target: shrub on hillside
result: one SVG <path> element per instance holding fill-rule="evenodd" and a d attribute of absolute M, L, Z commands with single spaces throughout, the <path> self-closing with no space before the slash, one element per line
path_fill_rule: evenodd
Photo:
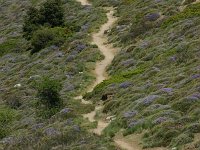
<path fill-rule="evenodd" d="M 33 47 L 33 50 L 31 52 L 32 54 L 39 51 L 47 46 L 54 45 L 59 46 L 64 43 L 66 37 L 65 34 L 67 32 L 66 29 L 58 27 L 54 28 L 43 28 L 39 30 L 34 33 L 32 39 L 31 38 L 31 43 Z"/>
<path fill-rule="evenodd" d="M 61 83 L 59 81 L 52 79 L 51 79 L 48 77 L 44 77 L 38 84 L 37 82 L 35 87 L 37 91 L 38 91 L 37 96 L 39 99 L 37 104 L 37 108 L 40 110 L 36 113 L 38 113 L 38 115 L 44 118 L 48 118 L 55 114 L 56 113 L 62 108 L 63 104 L 63 102 L 61 98 L 59 93 L 62 87 Z"/>
<path fill-rule="evenodd" d="M 38 9 L 34 7 L 30 7 L 28 10 L 26 15 L 24 19 L 24 23 L 23 27 L 24 37 L 28 40 L 30 40 L 31 39 L 34 32 L 40 28 L 40 27 L 46 25 L 44 26 L 54 27 L 63 26 L 64 24 L 64 12 L 62 8 L 62 4 L 60 0 L 47 0 L 42 6 L 40 9 Z"/>
<path fill-rule="evenodd" d="M 62 105 L 62 101 L 60 97 L 60 94 L 59 93 L 62 87 L 61 83 L 59 81 L 52 79 L 51 79 L 48 77 L 44 77 L 41 82 L 37 84 L 36 88 L 38 92 L 38 94 L 37 94 L 41 104 L 46 106 L 46 108 L 47 108 L 50 109 L 48 108 L 61 107 Z"/>
<path fill-rule="evenodd" d="M 41 17 L 42 15 L 41 19 L 41 23 L 43 24 L 47 24 L 52 27 L 60 26 L 64 25 L 64 11 L 62 7 L 62 3 L 61 0 L 47 0 L 43 5 L 41 9 L 40 8 Z"/>
<path fill-rule="evenodd" d="M 38 29 L 41 23 L 41 16 L 38 9 L 34 8 L 35 7 L 30 7 L 28 10 L 26 15 L 24 19 L 24 23 L 23 27 L 24 37 L 29 40 L 30 40 L 33 33 L 35 31 Z"/>

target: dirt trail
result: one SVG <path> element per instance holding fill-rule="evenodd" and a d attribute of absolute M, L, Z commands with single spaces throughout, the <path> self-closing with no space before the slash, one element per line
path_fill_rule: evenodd
<path fill-rule="evenodd" d="M 103 24 L 100 29 L 99 32 L 95 33 L 92 34 L 92 44 L 96 44 L 101 52 L 104 56 L 105 57 L 104 60 L 101 61 L 96 63 L 95 69 L 94 72 L 96 79 L 94 83 L 88 88 L 87 92 L 91 92 L 94 88 L 94 87 L 100 83 L 104 80 L 108 78 L 106 71 L 107 66 L 111 63 L 114 57 L 118 50 L 118 49 L 112 47 L 112 45 L 108 44 L 106 44 L 108 41 L 107 37 L 104 34 L 104 32 L 110 28 L 114 23 L 117 19 L 117 18 L 113 16 L 114 12 L 113 8 L 108 8 L 108 13 L 106 14 L 108 19 L 107 23 Z M 107 122 L 103 120 L 98 120 L 98 124 L 96 129 L 92 130 L 93 133 L 100 135 L 105 128 L 109 125 L 109 122 Z M 104 107 L 101 105 L 95 107 L 95 110 L 87 114 L 83 114 L 84 119 L 85 118 L 89 118 L 87 119 L 91 122 L 97 121 L 95 119 L 96 112 L 101 110 Z M 74 99 L 79 99 L 81 100 L 83 104 L 89 104 L 92 102 L 85 101 L 82 96 L 79 96 Z M 92 5 L 86 0 L 78 0 L 76 1 L 81 2 L 82 5 Z"/>
<path fill-rule="evenodd" d="M 112 48 L 114 47 L 110 44 L 105 44 L 109 42 L 107 38 L 104 34 L 105 31 L 110 29 L 117 19 L 117 18 L 113 16 L 114 12 L 114 8 L 108 8 L 108 11 L 107 16 L 108 20 L 107 23 L 103 24 L 100 29 L 99 32 L 95 33 L 92 34 L 92 44 L 96 44 L 101 52 L 105 56 L 104 60 L 101 61 L 96 63 L 96 66 L 94 72 L 96 79 L 94 83 L 88 88 L 87 92 L 91 92 L 94 88 L 94 87 L 100 83 L 104 80 L 108 78 L 106 71 L 107 66 L 110 65 L 114 57 L 119 50 L 116 48 Z M 115 143 L 120 149 L 133 150 L 142 150 L 142 148 L 139 142 L 141 137 L 137 135 L 133 135 L 125 137 L 120 133 L 118 133 L 113 139 Z M 96 128 L 91 131 L 92 132 L 98 135 L 101 135 L 102 131 L 108 126 L 110 122 L 109 121 L 101 120 L 103 119 L 98 120 L 94 119 L 97 112 L 102 110 L 104 105 L 100 105 L 95 107 L 95 110 L 87 114 L 83 114 L 83 117 L 88 119 L 91 122 L 97 121 L 98 124 Z M 91 102 L 89 101 L 85 101 L 82 96 L 77 96 L 79 97 L 75 97 L 75 99 L 79 99 L 84 104 L 91 104 Z M 82 5 L 92 5 L 86 0 L 77 0 L 79 3 L 80 1 Z M 147 149 L 150 150 L 166 150 L 162 148 L 156 148 L 154 149 Z"/>
<path fill-rule="evenodd" d="M 89 0 L 76 0 L 79 2 L 83 5 L 92 5 L 87 1 Z"/>

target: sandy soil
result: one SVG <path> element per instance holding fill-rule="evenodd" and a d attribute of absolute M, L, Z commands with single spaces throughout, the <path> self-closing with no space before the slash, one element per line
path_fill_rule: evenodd
<path fill-rule="evenodd" d="M 87 1 L 89 0 L 76 0 L 79 2 L 83 5 L 92 5 Z"/>
<path fill-rule="evenodd" d="M 94 72 L 96 78 L 95 82 L 91 85 L 87 92 L 91 92 L 94 88 L 94 87 L 100 83 L 104 80 L 107 79 L 108 75 L 107 76 L 106 69 L 108 65 L 110 65 L 118 49 L 113 48 L 112 45 L 108 44 L 104 44 L 107 43 L 107 38 L 104 34 L 104 32 L 110 28 L 117 19 L 118 18 L 113 17 L 113 14 L 114 12 L 112 8 L 109 8 L 110 11 L 107 14 L 108 21 L 100 28 L 99 32 L 93 34 L 92 37 L 92 43 L 97 45 L 99 49 L 105 57 L 104 60 L 101 61 L 96 63 L 96 66 Z M 98 120 L 98 124 L 96 129 L 93 130 L 93 132 L 99 135 L 100 135 L 104 128 L 106 128 L 109 124 L 110 123 L 102 120 Z M 95 110 L 87 114 L 85 114 L 82 116 L 89 119 L 89 121 L 93 122 L 95 121 L 94 117 L 95 119 L 96 112 L 102 109 L 103 108 L 102 104 L 101 106 L 96 106 Z M 86 104 L 90 102 L 85 101 L 80 95 L 79 98 L 80 100 L 81 98 L 82 103 Z"/>

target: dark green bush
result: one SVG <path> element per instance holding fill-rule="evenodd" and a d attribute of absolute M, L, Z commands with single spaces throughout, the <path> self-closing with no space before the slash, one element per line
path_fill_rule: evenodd
<path fill-rule="evenodd" d="M 31 38 L 31 43 L 33 47 L 32 54 L 39 51 L 44 48 L 48 46 L 53 45 L 59 46 L 64 43 L 67 33 L 65 36 L 66 30 L 65 28 L 55 27 L 57 28 L 43 28 L 39 30 L 34 33 L 32 39 Z"/>
<path fill-rule="evenodd" d="M 61 0 L 47 0 L 43 5 L 40 10 L 41 16 L 41 22 L 43 25 L 46 24 L 50 25 L 52 27 L 60 26 L 64 25 L 64 11 L 62 7 L 62 3 Z"/>
<path fill-rule="evenodd" d="M 36 85 L 36 88 L 38 92 L 39 103 L 45 106 L 47 110 L 48 109 L 55 108 L 60 108 L 62 105 L 62 98 L 61 100 L 60 95 L 59 93 L 62 87 L 61 83 L 58 81 L 53 79 L 47 78 L 49 77 L 44 77 L 41 82 Z"/>
<path fill-rule="evenodd" d="M 34 7 L 30 7 L 28 10 L 26 15 L 24 19 L 24 23 L 23 27 L 24 37 L 29 40 L 32 38 L 33 33 L 37 30 L 42 26 L 46 25 L 51 27 L 62 26 L 64 25 L 64 11 L 62 8 L 62 4 L 60 0 L 47 0 L 42 6 L 40 9 L 38 9 Z"/>
<path fill-rule="evenodd" d="M 23 27 L 24 37 L 29 40 L 31 39 L 33 32 L 37 30 L 40 26 L 41 22 L 41 16 L 38 9 L 34 8 L 35 7 L 30 7 L 28 10 L 26 15 L 24 19 L 24 23 Z"/>

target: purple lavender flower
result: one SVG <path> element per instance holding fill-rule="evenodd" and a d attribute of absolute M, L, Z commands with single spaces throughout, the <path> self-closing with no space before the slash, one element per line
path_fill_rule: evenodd
<path fill-rule="evenodd" d="M 150 95 L 146 97 L 145 97 L 143 101 L 144 106 L 145 105 L 148 105 L 152 103 L 152 102 L 158 98 L 160 97 L 157 95 Z"/>
<path fill-rule="evenodd" d="M 126 67 L 127 67 L 134 64 L 134 59 L 127 59 L 129 60 L 122 61 L 121 64 L 122 65 Z"/>
<path fill-rule="evenodd" d="M 47 136 L 54 137 L 61 134 L 61 132 L 52 127 L 45 129 L 44 132 Z"/>
<path fill-rule="evenodd" d="M 160 14 L 158 13 L 151 13 L 149 14 L 148 14 L 144 17 L 149 21 L 156 21 L 160 16 Z"/>
<path fill-rule="evenodd" d="M 194 74 L 193 76 L 192 74 L 192 79 L 195 79 L 200 78 L 200 74 Z"/>
<path fill-rule="evenodd" d="M 84 51 L 82 50 L 86 49 L 86 45 L 82 44 L 77 44 L 76 48 L 74 49 L 77 50 L 79 52 Z"/>
<path fill-rule="evenodd" d="M 176 56 L 172 56 L 168 59 L 171 61 L 175 62 L 177 59 L 177 57 Z"/>
<path fill-rule="evenodd" d="M 121 88 L 126 88 L 132 85 L 130 82 L 127 81 L 122 83 L 118 86 Z"/>
<path fill-rule="evenodd" d="M 169 119 L 166 117 L 160 117 L 156 119 L 153 121 L 153 124 L 161 124 L 163 122 L 167 121 Z"/>
<path fill-rule="evenodd" d="M 132 128 L 138 125 L 140 125 L 144 123 L 144 119 L 139 119 L 141 120 L 133 120 L 130 124 L 129 122 L 128 128 Z"/>
<path fill-rule="evenodd" d="M 169 94 L 171 94 L 173 91 L 173 89 L 171 88 L 163 88 L 160 90 Z"/>
<path fill-rule="evenodd" d="M 126 118 L 135 117 L 133 116 L 137 115 L 138 112 L 134 110 L 134 111 L 125 112 L 123 116 Z"/>
<path fill-rule="evenodd" d="M 69 113 L 70 111 L 71 113 L 71 109 L 69 108 L 65 108 L 61 110 L 60 113 L 60 114 L 65 115 Z"/>

